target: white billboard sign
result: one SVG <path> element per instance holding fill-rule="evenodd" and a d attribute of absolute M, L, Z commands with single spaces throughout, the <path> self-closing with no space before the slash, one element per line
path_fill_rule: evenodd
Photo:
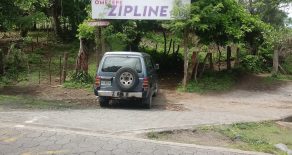
<path fill-rule="evenodd" d="M 92 18 L 95 19 L 124 19 L 147 20 L 168 20 L 172 19 L 172 17 L 171 13 L 174 6 L 175 0 L 92 0 Z M 181 0 L 183 4 L 190 4 L 190 0 Z"/>

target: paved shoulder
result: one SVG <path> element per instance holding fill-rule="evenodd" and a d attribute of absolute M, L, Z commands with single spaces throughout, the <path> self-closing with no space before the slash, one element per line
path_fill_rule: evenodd
<path fill-rule="evenodd" d="M 36 154 L 40 155 L 44 154 L 77 154 L 118 155 L 145 155 L 179 155 L 196 154 L 200 155 L 241 154 L 257 154 L 257 153 L 226 149 L 206 147 L 193 145 L 171 143 L 163 142 L 156 142 L 148 140 L 131 139 L 109 136 L 96 135 L 89 133 L 78 133 L 62 131 L 62 132 L 55 130 L 50 131 L 46 130 L 37 130 L 22 128 L 0 127 L 0 154 L 7 155 L 27 154 L 32 155 Z"/>

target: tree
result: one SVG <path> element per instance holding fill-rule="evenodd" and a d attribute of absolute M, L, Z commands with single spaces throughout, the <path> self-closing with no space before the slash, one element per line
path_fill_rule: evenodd
<path fill-rule="evenodd" d="M 1 0 L 0 3 L 0 31 L 5 31 L 11 29 L 15 23 L 17 18 L 19 15 L 21 10 L 15 4 L 14 6 L 14 1 L 10 0 Z M 8 8 L 10 9 L 7 9 Z"/>
<path fill-rule="evenodd" d="M 78 35 L 80 42 L 80 47 L 78 55 L 76 61 L 76 65 L 75 70 L 76 70 L 75 74 L 84 74 L 86 77 L 88 74 L 88 66 L 89 48 L 89 44 L 90 40 L 94 39 L 94 33 L 96 28 L 88 25 L 85 21 L 84 23 L 80 24 L 78 30 Z"/>
<path fill-rule="evenodd" d="M 184 6 L 178 1 L 176 2 L 176 6 L 173 13 L 176 18 L 177 19 L 169 23 L 169 28 L 173 31 L 179 36 L 183 38 L 187 38 L 187 34 L 195 35 L 199 37 L 200 43 L 208 45 L 214 42 L 218 46 L 224 46 L 231 42 L 241 42 L 245 40 L 245 39 L 254 43 L 254 38 L 260 37 L 266 28 L 266 24 L 265 24 L 260 20 L 256 17 L 246 12 L 244 8 L 236 2 L 232 0 L 211 0 L 207 1 L 203 0 L 194 1 L 190 7 Z M 187 80 L 189 75 L 188 76 L 187 71 L 189 56 L 189 45 L 188 38 L 184 42 L 184 46 L 185 50 L 184 59 L 185 63 L 183 84 L 184 88 L 188 82 Z M 253 37 L 247 37 L 248 34 L 253 34 Z M 259 32 L 259 34 L 254 32 Z"/>
<path fill-rule="evenodd" d="M 285 24 L 285 20 L 288 18 L 287 13 L 280 9 L 283 7 L 287 5 L 292 2 L 292 0 L 239 0 L 239 1 L 251 14 L 259 16 L 263 21 L 277 27 L 286 25 Z"/>
<path fill-rule="evenodd" d="M 40 22 L 46 20 L 46 16 L 43 11 L 42 13 L 42 8 L 45 8 L 49 6 L 50 4 L 48 0 L 29 0 L 25 1 L 19 0 L 15 0 L 14 4 L 20 9 L 20 15 L 17 19 L 15 24 L 20 30 L 20 34 L 22 37 L 26 37 L 29 29 L 32 29 L 35 24 L 35 23 Z"/>

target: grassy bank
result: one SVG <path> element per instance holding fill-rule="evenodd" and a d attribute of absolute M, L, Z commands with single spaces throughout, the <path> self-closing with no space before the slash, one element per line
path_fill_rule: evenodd
<path fill-rule="evenodd" d="M 3 109 L 30 109 L 49 110 L 57 110 L 76 109 L 81 109 L 93 107 L 96 107 L 96 104 L 90 104 L 90 105 L 83 103 L 79 103 L 74 101 L 66 100 L 46 100 L 35 98 L 30 97 L 32 96 L 26 96 L 4 95 L 0 95 L 0 110 Z"/>
<path fill-rule="evenodd" d="M 278 150 L 274 145 L 280 143 L 286 144 L 291 150 L 292 146 L 292 129 L 281 126 L 274 122 L 261 122 L 259 123 L 239 123 L 230 125 L 208 126 L 200 127 L 189 130 L 168 131 L 155 133 L 153 132 L 147 134 L 148 138 L 152 139 L 185 143 L 190 143 L 202 145 L 225 147 L 233 148 L 250 151 L 254 151 L 270 153 L 275 154 L 286 154 Z"/>

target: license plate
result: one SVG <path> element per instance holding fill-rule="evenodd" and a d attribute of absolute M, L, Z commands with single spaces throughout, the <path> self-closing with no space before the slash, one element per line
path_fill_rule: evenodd
<path fill-rule="evenodd" d="M 104 86 L 111 86 L 111 81 L 101 81 L 101 85 Z"/>

